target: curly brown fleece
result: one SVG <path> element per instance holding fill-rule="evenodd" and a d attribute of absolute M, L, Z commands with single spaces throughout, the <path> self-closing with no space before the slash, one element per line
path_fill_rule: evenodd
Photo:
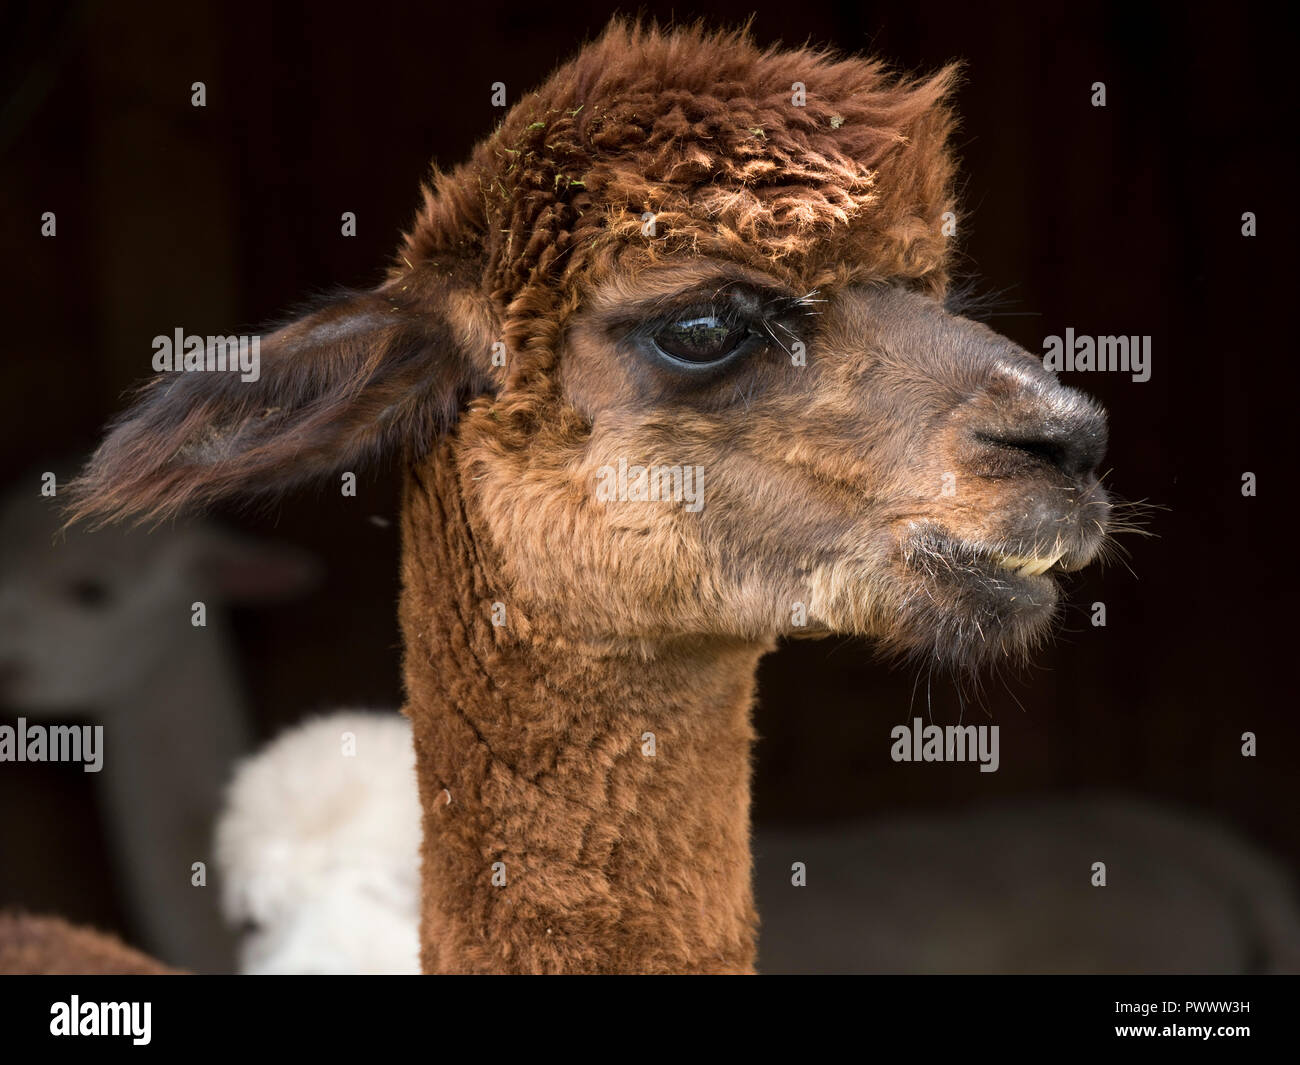
<path fill-rule="evenodd" d="M 165 975 L 179 972 L 127 946 L 115 937 L 87 928 L 72 925 L 62 919 L 3 911 L 0 915 L 0 974 L 7 975 Z"/>
<path fill-rule="evenodd" d="M 936 293 L 946 286 L 949 242 L 941 233 L 941 216 L 954 208 L 948 139 L 955 121 L 943 101 L 956 80 L 955 66 L 921 81 L 896 78 L 877 60 L 838 57 L 828 50 L 759 48 L 744 31 L 712 33 L 699 26 L 668 32 L 615 20 L 600 37 L 510 110 L 499 128 L 476 148 L 467 164 L 436 175 L 389 277 L 400 280 L 415 264 L 473 259 L 478 288 L 489 297 L 511 354 L 536 356 L 512 360 L 505 390 L 524 383 L 556 356 L 560 332 L 583 287 L 600 282 L 615 268 L 625 273 L 686 257 L 715 257 L 788 278 L 800 292 L 859 281 L 916 279 Z M 654 237 L 646 241 L 646 214 L 654 215 Z M 806 90 L 803 106 L 793 104 L 796 84 Z"/>
<path fill-rule="evenodd" d="M 755 920 L 749 882 L 748 791 L 754 668 L 766 646 L 727 639 L 662 649 L 652 661 L 611 648 L 599 653 L 573 643 L 555 619 L 521 615 L 499 582 L 500 568 L 492 549 L 475 535 L 482 522 L 462 491 L 454 456 L 445 451 L 410 478 L 405 501 L 402 621 L 406 648 L 407 712 L 413 721 L 424 822 L 423 965 L 429 972 L 745 972 L 753 966 Z M 493 623 L 491 605 L 504 595 L 508 605 L 502 626 Z"/>

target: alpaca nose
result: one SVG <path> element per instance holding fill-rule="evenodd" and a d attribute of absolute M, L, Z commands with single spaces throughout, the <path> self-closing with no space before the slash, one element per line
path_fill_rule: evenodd
<path fill-rule="evenodd" d="M 973 435 L 980 445 L 1003 452 L 1012 452 L 1049 467 L 1071 478 L 1082 478 L 1095 472 L 1107 449 L 1108 431 L 1105 412 L 1080 392 L 1057 385 L 1052 385 L 1035 395 L 1031 401 L 1018 404 L 1014 414 L 1001 416 L 973 429 Z"/>

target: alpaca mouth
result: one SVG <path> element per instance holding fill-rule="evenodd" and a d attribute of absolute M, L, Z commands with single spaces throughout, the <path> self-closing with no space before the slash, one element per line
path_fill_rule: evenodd
<path fill-rule="evenodd" d="M 1037 538 L 1032 531 L 1002 540 L 968 540 L 954 535 L 934 522 L 912 524 L 898 544 L 900 609 L 889 635 L 893 647 L 967 671 L 1011 657 L 1021 662 L 1044 635 L 1056 617 L 1062 592 L 1060 577 L 1087 564 L 1099 552 L 1104 537 L 1076 528 L 1062 534 L 1060 526 L 1048 521 Z"/>
<path fill-rule="evenodd" d="M 1064 564 L 1067 554 L 1066 548 L 1060 547 L 1045 555 L 1034 555 L 1028 556 L 1002 553 L 991 549 L 986 549 L 987 553 L 998 568 L 1012 571 L 1021 576 L 1043 576 L 1055 568 L 1060 572 L 1068 572 L 1070 568 Z M 1081 568 L 1078 564 L 1072 568 Z"/>
<path fill-rule="evenodd" d="M 1059 544 L 1046 549 L 1039 549 L 1027 554 L 1008 552 L 989 545 L 966 542 L 954 542 L 948 555 L 950 561 L 959 568 L 963 566 L 980 573 L 991 573 L 1003 579 L 1010 575 L 1017 578 L 1046 583 L 1056 577 L 1082 569 L 1089 563 L 1094 552 L 1087 549 L 1081 551 Z"/>
<path fill-rule="evenodd" d="M 1056 541 L 1049 547 L 1033 547 L 1027 552 L 1018 545 L 1001 546 L 977 541 L 962 540 L 932 529 L 916 532 L 902 543 L 905 567 L 932 579 L 987 578 L 1006 585 L 1009 577 L 1018 579 L 1009 583 L 1052 584 L 1054 577 L 1082 569 L 1090 563 L 1099 550 L 1102 537 L 1080 543 Z"/>

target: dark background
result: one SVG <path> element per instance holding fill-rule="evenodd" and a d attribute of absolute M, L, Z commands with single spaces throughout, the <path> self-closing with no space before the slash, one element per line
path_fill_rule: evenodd
<path fill-rule="evenodd" d="M 1219 818 L 1293 867 L 1300 867 L 1294 760 L 1300 741 L 1293 690 L 1291 517 L 1294 475 L 1290 252 L 1295 242 L 1293 43 L 1264 7 L 1103 5 L 841 4 L 806 1 L 758 7 L 753 29 L 760 42 L 819 42 L 878 54 L 911 71 L 964 59 L 958 144 L 963 180 L 962 267 L 998 300 L 988 323 L 1034 352 L 1049 333 L 1151 334 L 1154 372 L 1146 384 L 1122 374 L 1064 374 L 1111 410 L 1110 484 L 1122 497 L 1159 504 L 1148 539 L 1128 538 L 1129 562 L 1076 576 L 1061 636 L 1025 675 L 989 684 L 964 719 L 1001 724 L 1001 770 L 892 763 L 887 732 L 931 701 L 936 722 L 956 722 L 961 699 L 950 683 L 878 664 L 862 642 L 796 643 L 763 664 L 754 812 L 758 822 L 821 823 L 852 816 L 1101 789 L 1154 798 Z M 252 332 L 321 289 L 375 283 L 413 213 L 428 164 L 453 165 L 497 122 L 489 85 L 505 81 L 512 103 L 604 25 L 612 9 L 596 4 L 245 4 L 200 0 L 190 3 L 90 4 L 7 11 L 1 33 L 4 105 L 0 120 L 0 232 L 6 254 L 0 444 L 6 478 L 92 447 L 127 387 L 149 373 L 150 337 L 179 325 L 194 333 Z M 272 515 L 230 515 L 240 527 L 305 547 L 324 561 L 325 582 L 299 602 L 236 614 L 245 681 L 263 737 L 317 708 L 400 704 L 396 529 L 367 519 L 395 516 L 398 480 L 392 473 L 362 481 L 363 506 L 317 489 L 293 495 Z M 91 776 L 54 767 L 0 766 L 0 904 L 18 902 L 133 933 L 102 869 L 110 860 L 95 828 Z M 716 3 L 707 8 L 647 4 L 646 14 L 738 22 L 756 9 L 752 3 Z M 40 237 L 40 214 L 57 211 L 58 238 Z M 1092 628 L 1086 607 L 1104 600 L 1109 625 Z M 1259 757 L 1240 756 L 1244 730 L 1259 734 Z M 358 212 L 357 236 L 341 237 L 339 215 Z M 1242 498 L 1242 472 L 1258 474 L 1258 498 Z M 207 108 L 189 105 L 193 81 L 207 83 Z M 1256 212 L 1258 237 L 1241 236 L 1242 212 Z M 1107 107 L 1090 106 L 1092 82 L 1106 83 Z"/>

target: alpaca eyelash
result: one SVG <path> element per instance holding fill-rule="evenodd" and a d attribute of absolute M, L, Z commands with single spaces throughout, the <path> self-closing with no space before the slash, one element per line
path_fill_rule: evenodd
<path fill-rule="evenodd" d="M 661 330 L 685 319 L 714 316 L 733 328 L 746 328 L 749 332 L 769 337 L 775 327 L 790 332 L 781 321 L 795 314 L 818 313 L 811 309 L 813 303 L 826 302 L 815 299 L 816 291 L 800 297 L 781 292 L 766 292 L 749 288 L 727 290 L 729 286 L 725 284 L 706 295 L 678 297 L 669 307 L 659 306 L 650 316 L 635 318 L 636 326 L 626 335 L 629 340 L 646 340 Z M 749 306 L 742 308 L 741 301 Z"/>
<path fill-rule="evenodd" d="M 820 290 L 815 289 L 801 296 L 787 297 L 781 297 L 780 301 L 783 306 L 783 314 L 789 314 L 816 315 L 822 313 L 816 308 L 830 301 L 821 296 Z"/>
<path fill-rule="evenodd" d="M 697 303 L 684 306 L 662 316 L 652 319 L 646 323 L 646 335 L 652 335 L 669 326 L 682 321 L 700 318 L 715 318 L 732 328 L 747 328 L 753 331 L 762 322 L 740 312 L 733 306 L 714 303 Z"/>

